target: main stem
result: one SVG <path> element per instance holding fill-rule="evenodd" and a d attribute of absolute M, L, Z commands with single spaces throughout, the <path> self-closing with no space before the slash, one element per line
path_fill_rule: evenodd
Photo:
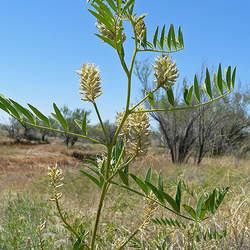
<path fill-rule="evenodd" d="M 94 250 L 95 243 L 97 231 L 101 214 L 102 209 L 104 200 L 108 190 L 109 186 L 109 182 L 107 181 L 109 177 L 110 171 L 110 166 L 112 155 L 112 151 L 113 147 L 111 146 L 107 146 L 108 153 L 107 158 L 105 169 L 105 177 L 104 175 L 105 180 L 103 184 L 100 198 L 98 206 L 97 214 L 96 215 L 95 222 L 93 227 L 93 231 L 91 241 L 91 245 L 90 249 Z"/>
<path fill-rule="evenodd" d="M 95 243 L 97 231 L 100 218 L 102 208 L 105 196 L 107 192 L 108 185 L 109 184 L 105 181 L 102 188 L 101 196 L 99 201 L 98 208 L 96 216 L 96 218 L 93 230 L 91 242 L 91 248 L 89 249 L 94 250 Z"/>
<path fill-rule="evenodd" d="M 101 196 L 99 202 L 94 226 L 91 241 L 91 250 L 94 250 L 96 237 L 100 218 L 104 200 L 109 187 L 110 162 L 111 162 L 112 155 L 112 151 L 115 144 L 116 144 L 117 138 L 123 125 L 129 114 L 129 110 L 131 91 L 131 83 L 132 73 L 136 55 L 137 53 L 137 38 L 135 29 L 135 25 L 132 23 L 134 34 L 136 38 L 135 39 L 135 47 L 131 62 L 130 69 L 128 69 L 125 61 L 121 54 L 120 54 L 118 48 L 117 50 L 121 64 L 127 76 L 128 80 L 127 98 L 125 114 L 121 122 L 121 123 L 117 129 L 115 134 L 111 143 L 108 142 L 107 133 L 106 135 L 105 129 L 101 121 L 99 112 L 98 111 L 97 106 L 94 104 L 99 119 L 106 138 L 106 141 L 108 150 L 107 163 L 105 171 L 105 179 L 104 183 L 102 187 Z"/>

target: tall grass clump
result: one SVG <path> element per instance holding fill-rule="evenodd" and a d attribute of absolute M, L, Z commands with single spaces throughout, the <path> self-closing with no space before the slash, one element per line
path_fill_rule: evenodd
<path fill-rule="evenodd" d="M 101 125 L 105 140 L 104 142 L 88 136 L 87 119 L 87 113 L 79 120 L 75 120 L 76 125 L 81 129 L 82 133 L 78 134 L 70 131 L 66 120 L 54 102 L 53 106 L 54 110 L 52 116 L 61 126 L 62 130 L 53 128 L 49 119 L 32 105 L 28 103 L 29 109 L 10 99 L 0 96 L 0 108 L 22 123 L 33 127 L 78 137 L 105 146 L 106 150 L 96 161 L 90 160 L 87 169 L 82 169 L 81 173 L 98 187 L 99 199 L 95 212 L 92 229 L 86 228 L 81 224 L 72 223 L 64 210 L 63 192 L 62 192 L 64 173 L 58 166 L 50 166 L 49 173 L 51 190 L 50 199 L 54 203 L 62 223 L 71 236 L 73 249 L 94 249 L 107 248 L 104 243 L 100 244 L 99 240 L 101 232 L 100 227 L 104 204 L 108 197 L 110 189 L 124 189 L 138 196 L 146 204 L 141 212 L 138 224 L 133 231 L 122 230 L 119 238 L 113 238 L 112 249 L 123 249 L 129 246 L 143 248 L 153 247 L 159 249 L 166 249 L 170 246 L 168 242 L 169 229 L 151 246 L 142 241 L 136 243 L 136 235 L 147 230 L 157 209 L 164 209 L 166 217 L 153 219 L 154 225 L 166 225 L 170 228 L 177 228 L 184 232 L 180 247 L 187 249 L 194 249 L 200 240 L 209 241 L 219 237 L 224 237 L 225 233 L 204 226 L 216 213 L 230 187 L 214 188 L 208 191 L 200 190 L 194 195 L 193 191 L 189 189 L 183 180 L 179 179 L 171 191 L 165 183 L 161 172 L 153 176 L 152 169 L 148 168 L 142 177 L 130 172 L 131 165 L 137 157 L 146 155 L 149 144 L 149 112 L 164 111 L 170 112 L 179 110 L 183 111 L 205 105 L 222 98 L 231 93 L 234 88 L 236 69 L 229 66 L 225 68 L 225 77 L 223 77 L 221 63 L 216 73 L 211 76 L 207 68 L 204 84 L 200 88 L 195 74 L 194 79 L 194 84 L 184 90 L 183 98 L 187 106 L 176 106 L 173 88 L 179 75 L 176 63 L 170 55 L 185 49 L 182 31 L 180 27 L 176 30 L 172 23 L 167 31 L 166 26 L 156 28 L 152 39 L 148 38 L 146 18 L 147 14 L 138 15 L 134 10 L 136 0 L 95 0 L 87 1 L 90 6 L 89 12 L 96 19 L 97 37 L 108 46 L 116 52 L 127 80 L 127 94 L 124 100 L 124 109 L 117 114 L 117 128 L 112 139 L 108 136 L 99 110 L 97 101 L 103 93 L 100 69 L 93 63 L 84 63 L 77 72 L 79 76 L 81 100 L 92 104 Z M 153 65 L 155 88 L 145 93 L 144 97 L 137 103 L 132 104 L 131 97 L 132 76 L 137 55 L 142 53 L 155 53 L 156 57 Z M 155 108 L 154 96 L 159 90 L 166 91 L 168 99 L 168 108 L 164 109 Z M 42 250 L 45 246 L 45 242 L 43 232 L 45 225 L 42 221 L 38 226 L 37 241 Z M 124 45 L 130 36 L 133 41 L 133 49 L 129 60 Z M 210 99 L 206 102 L 201 101 L 202 91 Z M 150 102 L 151 109 L 145 109 L 143 103 Z M 130 30 L 125 30 L 124 22 L 129 24 Z M 43 121 L 44 125 L 38 125 L 37 120 Z M 191 194 L 192 199 L 187 196 Z M 118 228 L 123 228 L 121 224 Z"/>

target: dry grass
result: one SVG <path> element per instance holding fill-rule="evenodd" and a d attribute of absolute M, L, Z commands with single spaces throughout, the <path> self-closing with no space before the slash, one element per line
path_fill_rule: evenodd
<path fill-rule="evenodd" d="M 89 227 L 94 216 L 100 191 L 78 172 L 83 167 L 84 163 L 72 157 L 73 151 L 91 154 L 96 154 L 103 149 L 93 148 L 89 145 L 80 147 L 76 149 L 66 149 L 64 145 L 56 143 L 51 145 L 0 145 L 0 179 L 1 197 L 5 197 L 0 214 L 5 215 L 4 209 L 10 201 L 16 197 L 12 195 L 8 198 L 6 194 L 10 191 L 21 194 L 28 190 L 33 192 L 28 194 L 31 200 L 38 194 L 46 200 L 50 191 L 48 186 L 47 167 L 58 163 L 63 170 L 65 175 L 63 193 L 63 207 L 71 216 L 71 221 L 81 219 L 85 226 Z M 249 182 L 250 160 L 241 160 L 238 169 L 234 168 L 234 163 L 231 157 L 224 157 L 216 159 L 206 158 L 200 167 L 191 164 L 180 166 L 174 166 L 170 161 L 169 157 L 163 154 L 151 153 L 145 157 L 139 158 L 131 165 L 130 170 L 140 176 L 144 176 L 147 168 L 151 165 L 155 173 L 162 171 L 168 192 L 174 195 L 177 180 L 181 177 L 197 193 L 202 190 L 209 191 L 215 187 L 230 186 L 230 191 L 217 214 L 203 226 L 203 231 L 211 227 L 220 231 L 227 230 L 227 238 L 220 240 L 210 240 L 208 244 L 204 242 L 200 244 L 198 249 L 246 249 L 250 248 L 249 237 Z M 139 224 L 143 215 L 144 203 L 140 198 L 124 190 L 120 190 L 112 187 L 105 203 L 101 226 L 102 235 L 98 238 L 99 249 L 111 249 L 114 242 L 124 237 L 128 231 L 133 231 Z M 171 249 L 183 249 L 189 240 L 185 231 L 177 229 L 162 228 L 151 223 L 143 232 L 138 235 L 137 240 L 134 244 L 142 244 L 140 249 L 149 249 L 154 242 L 160 242 L 170 231 L 174 232 L 167 237 L 169 242 L 174 242 Z M 48 221 L 47 234 L 54 230 L 59 230 L 56 235 L 52 234 L 56 240 L 50 242 L 59 242 L 69 237 L 61 227 L 57 218 L 53 215 Z M 161 216 L 175 218 L 173 215 L 159 208 L 156 215 Z M 183 196 L 192 204 L 192 199 L 187 194 Z M 64 242 L 65 249 L 70 249 Z M 54 229 L 56 218 L 57 229 Z"/>

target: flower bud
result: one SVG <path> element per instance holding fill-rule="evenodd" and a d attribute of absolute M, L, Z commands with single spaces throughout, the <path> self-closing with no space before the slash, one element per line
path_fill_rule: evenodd
<path fill-rule="evenodd" d="M 176 62 L 173 62 L 170 56 L 166 54 L 162 54 L 155 58 L 156 65 L 153 65 L 155 79 L 154 82 L 156 82 L 158 87 L 161 87 L 167 90 L 167 89 L 175 84 L 175 82 L 179 75 L 178 73 L 178 69 L 176 67 Z"/>
<path fill-rule="evenodd" d="M 99 31 L 101 35 L 113 41 L 117 40 L 115 36 L 118 35 L 119 29 L 122 29 L 122 27 L 117 25 L 116 33 L 108 29 L 105 24 L 101 23 L 98 19 L 95 25 L 96 27 Z M 123 32 L 122 35 L 122 39 L 124 43 L 126 39 L 126 36 Z"/>
<path fill-rule="evenodd" d="M 80 95 L 81 93 L 84 97 L 80 98 L 84 101 L 89 101 L 93 103 L 95 99 L 101 95 L 102 94 L 102 90 L 100 86 L 101 82 L 100 73 L 98 68 L 93 64 L 88 63 L 82 65 L 81 71 L 76 71 L 78 75 L 79 73 L 80 79 Z"/>
<path fill-rule="evenodd" d="M 136 24 L 135 29 L 138 37 L 142 37 L 143 35 L 144 30 L 145 32 L 146 27 L 145 23 L 143 19 L 139 20 Z"/>

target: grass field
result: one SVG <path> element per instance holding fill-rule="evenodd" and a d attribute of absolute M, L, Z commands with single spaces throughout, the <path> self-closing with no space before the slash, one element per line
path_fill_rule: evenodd
<path fill-rule="evenodd" d="M 36 228 L 46 220 L 46 226 L 41 236 L 45 242 L 45 249 L 72 249 L 71 237 L 60 222 L 53 202 L 49 201 L 51 191 L 47 175 L 48 167 L 57 163 L 64 171 L 64 185 L 62 189 L 63 197 L 61 204 L 63 209 L 67 214 L 69 221 L 76 226 L 90 230 L 98 200 L 99 191 L 90 181 L 80 174 L 79 170 L 84 167 L 85 162 L 72 156 L 74 152 L 86 154 L 93 156 L 101 152 L 102 148 L 97 148 L 93 145 L 82 145 L 77 148 L 69 149 L 59 142 L 50 144 L 30 145 L 10 144 L 10 141 L 2 140 L 0 144 L 0 249 L 39 249 L 39 236 Z M 130 167 L 130 171 L 136 173 L 140 176 L 144 176 L 147 169 L 151 165 L 155 174 L 162 171 L 166 188 L 170 194 L 175 192 L 178 179 L 182 178 L 186 185 L 186 191 L 184 197 L 188 203 L 192 204 L 196 195 L 202 191 L 208 192 L 216 187 L 230 186 L 230 190 L 217 213 L 210 219 L 199 225 L 187 225 L 185 229 L 177 226 L 157 225 L 151 222 L 133 239 L 127 249 L 168 249 L 195 249 L 250 249 L 249 218 L 249 180 L 250 160 L 240 160 L 237 170 L 234 166 L 234 161 L 232 157 L 224 157 L 216 159 L 206 158 L 200 167 L 190 164 L 179 166 L 174 166 L 166 155 L 153 148 L 145 157 L 139 158 Z M 98 239 L 97 249 L 116 249 L 120 242 L 139 225 L 145 211 L 145 202 L 139 197 L 127 191 L 111 187 L 109 195 L 105 203 Z M 176 218 L 174 215 L 158 207 L 152 217 Z M 178 218 L 181 222 L 186 223 Z"/>

